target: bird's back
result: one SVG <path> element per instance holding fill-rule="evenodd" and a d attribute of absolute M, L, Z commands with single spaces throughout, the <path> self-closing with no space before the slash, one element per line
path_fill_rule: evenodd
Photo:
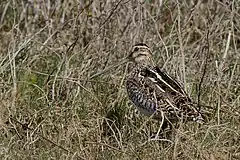
<path fill-rule="evenodd" d="M 194 117 L 201 116 L 197 109 L 192 105 L 191 100 L 184 90 L 182 86 L 175 80 L 169 75 L 165 72 L 156 67 L 140 65 L 136 65 L 136 66 L 132 68 L 127 78 L 126 83 L 127 91 L 130 99 L 140 111 L 142 113 L 148 116 L 152 115 L 154 112 L 154 118 L 161 118 L 161 111 L 169 119 L 175 119 L 183 117 L 187 119 L 194 119 Z"/>

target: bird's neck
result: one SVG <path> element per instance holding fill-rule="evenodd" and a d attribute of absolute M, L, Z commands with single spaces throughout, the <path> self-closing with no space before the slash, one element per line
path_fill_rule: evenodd
<path fill-rule="evenodd" d="M 137 72 L 140 68 L 140 70 L 146 68 L 154 68 L 155 65 L 152 63 L 135 63 L 131 62 L 133 63 L 129 63 L 128 68 L 128 73 L 135 72 Z"/>

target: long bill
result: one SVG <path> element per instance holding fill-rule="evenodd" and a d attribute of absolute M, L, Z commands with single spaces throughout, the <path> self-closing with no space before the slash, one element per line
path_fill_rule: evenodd
<path fill-rule="evenodd" d="M 101 71 L 98 72 L 92 75 L 91 75 L 89 79 L 92 79 L 101 75 L 115 68 L 128 62 L 128 58 L 124 58 L 123 60 L 116 64 L 110 66 Z"/>

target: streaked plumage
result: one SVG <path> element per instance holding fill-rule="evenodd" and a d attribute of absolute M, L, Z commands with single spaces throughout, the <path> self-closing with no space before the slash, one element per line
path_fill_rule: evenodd
<path fill-rule="evenodd" d="M 164 114 L 165 118 L 171 121 L 181 120 L 182 118 L 185 120 L 190 120 L 202 123 L 203 119 L 200 113 L 194 106 L 191 101 L 191 100 L 184 90 L 180 83 L 175 80 L 165 72 L 160 69 L 153 64 L 152 58 L 152 54 L 149 48 L 146 44 L 138 44 L 133 47 L 132 51 L 129 56 L 130 62 L 128 70 L 129 73 L 127 77 L 126 84 L 128 95 L 130 99 L 142 114 L 149 116 L 153 115 L 153 118 L 157 119 L 161 119 Z"/>

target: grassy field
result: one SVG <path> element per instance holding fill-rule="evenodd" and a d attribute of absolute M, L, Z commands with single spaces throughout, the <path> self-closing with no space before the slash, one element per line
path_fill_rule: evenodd
<path fill-rule="evenodd" d="M 184 160 L 193 159 L 215 160 L 240 159 L 240 1 L 214 0 L 186 1 L 170 0 L 166 1 L 148 0 L 125 0 L 99 1 L 71 0 L 67 1 L 33 0 L 1 0 L 0 6 L 0 159 L 127 159 L 180 159 Z M 145 42 L 152 48 L 155 63 L 183 82 L 188 93 L 194 101 L 199 104 L 204 112 L 207 122 L 203 125 L 192 123 L 183 123 L 171 134 L 161 136 L 157 139 L 151 139 L 151 132 L 159 129 L 159 123 L 136 112 L 135 108 L 128 99 L 125 88 L 126 64 L 113 68 L 112 66 L 118 63 L 129 54 L 131 47 L 137 42 Z M 110 67 L 108 72 L 101 72 Z M 103 73 L 96 76 L 92 76 L 99 73 Z"/>

